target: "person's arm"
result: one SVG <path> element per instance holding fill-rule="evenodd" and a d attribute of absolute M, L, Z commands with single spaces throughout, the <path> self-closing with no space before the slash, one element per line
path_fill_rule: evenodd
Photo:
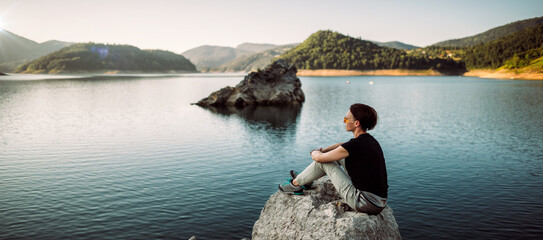
<path fill-rule="evenodd" d="M 324 153 L 328 152 L 335 149 L 343 144 L 344 143 L 338 143 L 333 145 L 332 145 L 326 148 L 321 150 Z"/>
<path fill-rule="evenodd" d="M 347 157 L 349 154 L 347 150 L 341 146 L 338 146 L 331 150 L 325 153 L 318 150 L 313 151 L 311 154 L 312 159 L 317 162 L 327 162 L 338 161 Z"/>

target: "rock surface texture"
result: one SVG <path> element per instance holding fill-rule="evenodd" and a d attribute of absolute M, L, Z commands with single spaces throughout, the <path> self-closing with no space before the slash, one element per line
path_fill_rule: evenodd
<path fill-rule="evenodd" d="M 252 240 L 267 239 L 286 239 L 290 240 L 299 239 L 401 239 L 400 233 L 391 208 L 387 206 L 379 215 L 369 215 L 353 211 L 349 206 L 342 202 L 334 187 L 328 178 L 324 177 L 314 183 L 311 190 L 306 190 L 302 196 L 290 195 L 278 192 L 272 195 L 265 205 L 259 218 L 255 223 L 252 234 Z"/>
<path fill-rule="evenodd" d="M 228 86 L 212 93 L 208 97 L 201 100 L 196 104 L 203 107 L 210 106 L 239 106 L 241 107 L 249 105 L 285 105 L 300 104 L 304 102 L 305 98 L 303 91 L 301 89 L 301 83 L 299 79 L 296 75 L 297 71 L 296 67 L 289 65 L 285 60 L 278 60 L 267 66 L 266 70 L 261 70 L 257 72 L 252 72 L 245 77 L 237 86 L 233 87 Z"/>

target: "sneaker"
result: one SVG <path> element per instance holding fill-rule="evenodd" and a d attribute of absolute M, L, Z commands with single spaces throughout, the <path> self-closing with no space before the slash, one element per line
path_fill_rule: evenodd
<path fill-rule="evenodd" d="M 290 170 L 290 175 L 294 180 L 299 174 L 299 173 L 293 170 Z M 313 183 L 310 183 L 308 184 L 300 186 L 303 188 L 301 189 L 308 190 L 311 188 L 312 184 Z"/>
<path fill-rule="evenodd" d="M 280 191 L 288 194 L 301 195 L 303 195 L 303 191 L 302 187 L 298 186 L 294 186 L 292 183 L 292 179 L 289 179 L 289 181 L 285 183 L 279 185 L 278 187 Z"/>

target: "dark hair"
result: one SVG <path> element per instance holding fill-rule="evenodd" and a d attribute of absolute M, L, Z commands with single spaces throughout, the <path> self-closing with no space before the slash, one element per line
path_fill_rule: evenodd
<path fill-rule="evenodd" d="M 350 111 L 353 115 L 355 119 L 359 121 L 362 129 L 365 131 L 373 129 L 376 126 L 378 118 L 377 111 L 376 113 L 375 109 L 367 105 L 359 103 L 354 104 L 350 106 Z"/>

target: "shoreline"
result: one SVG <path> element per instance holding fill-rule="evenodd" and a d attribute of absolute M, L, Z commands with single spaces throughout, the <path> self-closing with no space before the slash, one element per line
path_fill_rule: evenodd
<path fill-rule="evenodd" d="M 393 69 L 371 70 L 352 70 L 330 69 L 321 69 L 313 70 L 299 69 L 297 75 L 298 76 L 370 76 L 374 75 L 379 76 L 438 76 L 445 75 L 433 70 L 411 70 Z"/>
<path fill-rule="evenodd" d="M 111 75 L 134 74 L 173 74 L 196 73 L 201 73 L 198 71 L 188 71 L 184 70 L 174 71 L 175 70 L 167 71 L 149 71 L 115 70 L 111 70 L 103 69 L 105 70 L 82 71 L 49 71 L 49 72 L 41 70 L 37 71 L 10 72 L 13 74 L 39 74 L 56 75 L 60 75 L 83 74 L 96 74 Z"/>
<path fill-rule="evenodd" d="M 434 70 L 403 70 L 399 69 L 383 70 L 350 70 L 328 69 L 323 69 L 311 70 L 299 69 L 297 75 L 298 76 L 309 76 L 313 77 L 320 76 L 389 76 L 449 76 Z M 523 72 L 519 73 L 508 70 L 485 70 L 478 69 L 474 70 L 471 70 L 459 76 L 487 78 L 493 78 L 515 80 L 543 80 L 543 72 Z"/>
<path fill-rule="evenodd" d="M 508 79 L 511 80 L 533 80 L 535 81 L 539 80 L 543 80 L 543 72 L 529 72 L 531 71 L 516 72 L 513 70 L 491 70 L 478 69 L 474 70 L 471 70 L 465 73 L 463 76 L 471 77 L 488 78 Z"/>
<path fill-rule="evenodd" d="M 498 70 L 488 69 L 477 69 L 471 70 L 461 75 L 456 75 L 444 74 L 434 70 L 414 70 L 392 69 L 370 70 L 353 70 L 331 69 L 319 69 L 313 70 L 299 69 L 296 75 L 300 77 L 324 77 L 347 76 L 457 76 L 502 79 L 511 80 L 520 80 L 543 81 L 543 71 L 532 70 L 525 71 L 527 70 L 506 70 L 502 69 Z M 101 71 L 60 72 L 54 73 L 36 72 L 28 73 L 30 72 L 18 73 L 19 74 L 35 74 L 58 75 L 85 74 L 121 75 L 126 74 L 196 74 L 200 73 L 217 74 L 250 74 L 247 72 L 209 72 L 187 71 L 150 72 L 130 71 L 106 70 Z M 0 73 L 3 77 L 10 75 L 5 73 L 3 75 Z"/>

